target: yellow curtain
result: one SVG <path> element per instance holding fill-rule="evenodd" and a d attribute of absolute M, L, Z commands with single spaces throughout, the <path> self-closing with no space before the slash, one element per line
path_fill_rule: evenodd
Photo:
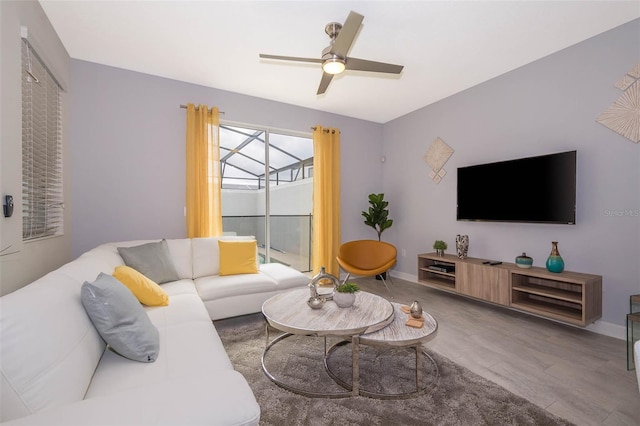
<path fill-rule="evenodd" d="M 222 234 L 220 149 L 219 142 L 219 114 L 218 109 L 214 107 L 210 109 L 205 105 L 194 106 L 194 104 L 187 104 L 187 130 L 186 141 L 187 173 L 186 202 L 187 226 L 187 234 L 188 238 L 217 236 Z"/>
<path fill-rule="evenodd" d="M 313 136 L 314 161 L 313 192 L 313 237 L 312 257 L 313 273 L 317 275 L 321 266 L 325 266 L 326 272 L 338 277 L 340 276 L 339 266 L 336 260 L 340 244 L 340 130 L 318 126 L 314 129 Z"/>

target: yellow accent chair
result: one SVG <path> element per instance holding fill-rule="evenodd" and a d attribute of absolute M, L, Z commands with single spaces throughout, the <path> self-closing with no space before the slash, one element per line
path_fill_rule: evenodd
<path fill-rule="evenodd" d="M 392 297 L 393 295 L 386 282 L 382 274 L 390 269 L 396 263 L 397 253 L 396 247 L 389 243 L 373 240 L 356 240 L 344 243 L 340 246 L 337 261 L 342 269 L 347 272 L 347 276 L 343 282 L 346 282 L 352 274 L 360 276 L 379 276 Z M 392 283 L 390 273 L 387 278 Z"/>

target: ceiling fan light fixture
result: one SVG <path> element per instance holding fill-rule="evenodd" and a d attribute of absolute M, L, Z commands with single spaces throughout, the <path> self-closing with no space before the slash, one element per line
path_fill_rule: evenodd
<path fill-rule="evenodd" d="M 348 61 L 350 71 L 359 71 L 392 74 L 402 74 L 403 66 L 350 57 L 348 55 L 365 17 L 351 10 L 343 26 L 336 22 L 331 22 L 325 27 L 325 31 L 331 40 L 330 45 L 323 49 L 320 58 L 309 58 L 273 55 L 259 54 L 260 58 L 321 64 L 323 71 L 316 95 L 321 95 L 325 93 L 334 76 L 345 71 Z"/>
<path fill-rule="evenodd" d="M 333 75 L 342 73 L 345 69 L 345 61 L 338 57 L 333 57 L 325 60 L 322 65 L 323 71 L 328 74 L 332 74 Z"/>

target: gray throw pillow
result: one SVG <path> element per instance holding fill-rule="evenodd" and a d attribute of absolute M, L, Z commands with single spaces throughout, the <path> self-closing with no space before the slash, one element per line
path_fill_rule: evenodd
<path fill-rule="evenodd" d="M 84 282 L 81 288 L 81 299 L 84 308 L 100 335 L 115 352 L 129 359 L 142 362 L 154 362 L 157 358 L 159 350 L 159 333 L 138 301 L 131 291 L 111 275 L 100 273 L 95 282 Z"/>
<path fill-rule="evenodd" d="M 158 284 L 180 280 L 170 255 L 167 242 L 164 238 L 162 241 L 158 242 L 144 244 L 132 247 L 118 247 L 118 252 L 123 259 L 126 265 L 136 270 Z"/>

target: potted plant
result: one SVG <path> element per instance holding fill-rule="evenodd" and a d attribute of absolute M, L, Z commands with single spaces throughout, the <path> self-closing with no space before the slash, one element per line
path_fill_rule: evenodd
<path fill-rule="evenodd" d="M 346 282 L 336 286 L 333 296 L 334 301 L 339 307 L 344 308 L 349 307 L 353 305 L 355 301 L 356 292 L 360 291 L 360 290 L 357 284 L 352 282 Z"/>
<path fill-rule="evenodd" d="M 447 243 L 441 240 L 436 240 L 434 243 L 433 247 L 436 251 L 437 256 L 444 256 L 444 251 L 448 248 Z"/>
<path fill-rule="evenodd" d="M 392 226 L 393 220 L 389 218 L 388 201 L 384 201 L 384 193 L 376 194 L 371 193 L 368 197 L 370 206 L 368 210 L 360 212 L 365 219 L 364 222 L 367 225 L 372 227 L 377 233 L 379 242 L 380 241 L 382 232 Z M 375 277 L 377 280 L 386 279 L 386 271 Z"/>
<path fill-rule="evenodd" d="M 389 211 L 387 208 L 389 203 L 384 200 L 384 193 L 378 194 L 370 194 L 368 198 L 370 206 L 368 211 L 362 211 L 361 214 L 365 218 L 364 223 L 369 226 L 370 226 L 376 230 L 378 236 L 378 240 L 380 241 L 382 232 L 392 226 L 394 220 L 388 219 Z"/>

